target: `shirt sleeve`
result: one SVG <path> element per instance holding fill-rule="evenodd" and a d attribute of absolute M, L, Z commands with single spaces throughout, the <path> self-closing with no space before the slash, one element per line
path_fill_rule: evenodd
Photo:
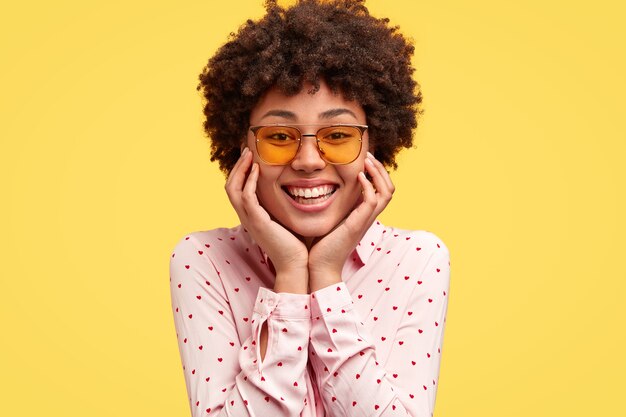
<path fill-rule="evenodd" d="M 352 299 L 344 282 L 313 292 L 311 309 L 312 319 L 310 357 L 327 414 L 337 417 L 357 415 L 431 417 L 434 410 L 450 283 L 449 254 L 447 247 L 441 246 L 434 251 L 415 286 L 392 342 L 393 346 L 386 364 L 377 362 L 375 343 L 353 308 Z"/>
<path fill-rule="evenodd" d="M 310 298 L 308 294 L 275 293 L 264 287 L 259 288 L 251 316 L 251 336 L 240 343 L 233 315 L 221 281 L 220 274 L 198 241 L 191 234 L 177 244 L 170 260 L 170 292 L 175 326 L 192 417 L 237 416 L 298 416 L 303 408 L 306 392 L 305 376 L 310 328 Z M 260 334 L 262 325 L 266 322 L 268 329 L 268 340 L 265 358 L 261 361 L 260 348 Z"/>

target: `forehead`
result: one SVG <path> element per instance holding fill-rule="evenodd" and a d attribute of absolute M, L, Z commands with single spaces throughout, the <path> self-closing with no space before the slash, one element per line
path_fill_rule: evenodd
<path fill-rule="evenodd" d="M 268 119 L 279 120 L 287 120 L 293 122 L 303 122 L 328 119 L 335 119 L 340 118 L 345 121 L 365 123 L 365 113 L 359 102 L 346 100 L 340 92 L 333 92 L 326 84 L 322 82 L 318 91 L 311 93 L 313 86 L 306 83 L 296 95 L 285 95 L 280 89 L 273 87 L 264 94 L 251 112 L 250 118 L 253 123 L 264 121 Z"/>

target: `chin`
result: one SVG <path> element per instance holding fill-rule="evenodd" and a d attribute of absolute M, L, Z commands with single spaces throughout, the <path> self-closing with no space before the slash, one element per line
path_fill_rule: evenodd
<path fill-rule="evenodd" d="M 332 231 L 339 222 L 334 223 L 329 221 L 318 221 L 311 219 L 307 219 L 296 225 L 288 225 L 282 224 L 294 233 L 304 238 L 314 238 L 324 236 Z"/>

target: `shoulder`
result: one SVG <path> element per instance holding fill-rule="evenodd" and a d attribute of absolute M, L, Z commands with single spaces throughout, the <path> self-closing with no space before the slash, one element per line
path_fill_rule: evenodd
<path fill-rule="evenodd" d="M 410 250 L 424 254 L 432 255 L 438 252 L 449 256 L 449 249 L 441 237 L 433 232 L 425 230 L 410 230 L 388 227 L 385 227 L 384 239 L 388 245 L 392 245 L 410 251 Z"/>
<path fill-rule="evenodd" d="M 209 249 L 220 249 L 224 242 L 236 240 L 238 236 L 243 235 L 243 228 L 240 226 L 230 228 L 218 228 L 210 230 L 196 231 L 188 233 L 178 239 L 173 247 L 172 254 L 181 253 L 188 253 L 194 251 L 205 251 Z"/>

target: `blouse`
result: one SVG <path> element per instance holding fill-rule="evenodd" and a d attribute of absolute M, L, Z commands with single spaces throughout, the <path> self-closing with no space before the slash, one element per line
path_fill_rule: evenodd
<path fill-rule="evenodd" d="M 375 221 L 344 264 L 341 283 L 328 286 L 309 294 L 276 293 L 272 291 L 275 277 L 270 260 L 242 226 L 189 233 L 177 243 L 170 258 L 170 290 L 174 322 L 192 417 L 241 416 L 273 417 L 397 416 L 430 417 L 434 411 L 449 293 L 450 271 L 449 250 L 433 232 L 403 230 L 387 227 Z M 262 360 L 260 351 L 260 331 L 266 321 L 268 334 L 266 353 Z"/>

